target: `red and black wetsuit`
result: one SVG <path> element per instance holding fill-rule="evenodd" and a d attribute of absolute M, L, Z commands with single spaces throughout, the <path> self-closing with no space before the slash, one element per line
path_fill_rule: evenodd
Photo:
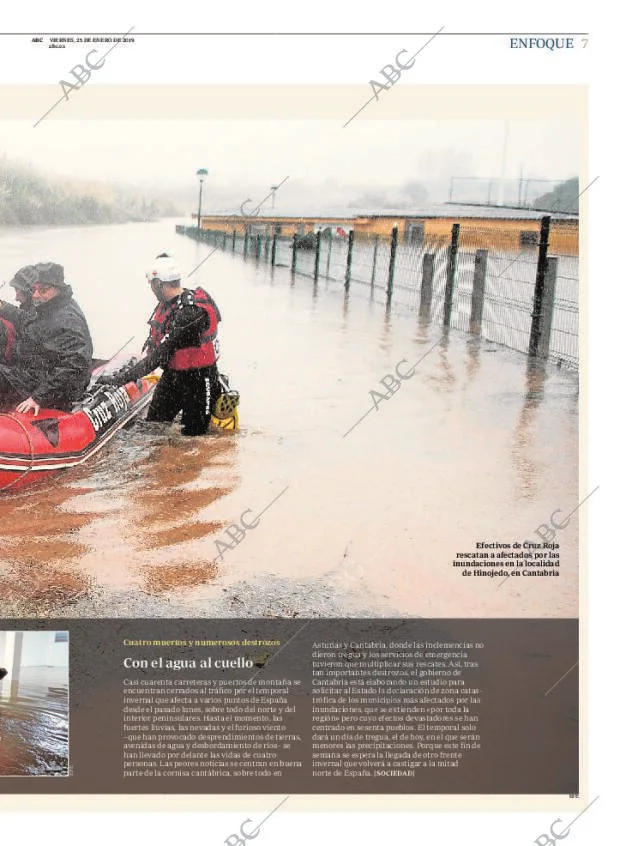
<path fill-rule="evenodd" d="M 149 322 L 151 329 L 145 347 L 148 355 L 132 368 L 122 371 L 120 378 L 124 381 L 133 381 L 161 367 L 164 372 L 155 389 L 147 417 L 150 421 L 171 422 L 180 411 L 184 435 L 203 435 L 208 430 L 211 410 L 221 391 L 218 378 L 216 341 L 218 327 L 221 317 L 218 307 L 206 292 L 198 288 L 194 291 L 185 289 L 176 299 L 158 304 Z"/>

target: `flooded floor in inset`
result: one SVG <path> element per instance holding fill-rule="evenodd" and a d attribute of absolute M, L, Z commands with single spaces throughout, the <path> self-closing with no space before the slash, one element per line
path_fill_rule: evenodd
<path fill-rule="evenodd" d="M 67 670 L 63 668 L 31 667 L 22 670 L 19 681 L 11 682 L 9 677 L 0 682 L 0 776 L 68 776 L 68 722 L 69 718 Z"/>
<path fill-rule="evenodd" d="M 510 579 L 464 578 L 453 562 L 457 553 L 474 551 L 478 542 L 511 544 L 540 540 L 535 531 L 558 509 L 566 515 L 578 505 L 578 382 L 575 373 L 552 365 L 542 370 L 528 368 L 526 356 L 495 344 L 417 321 L 416 309 L 400 305 L 389 315 L 366 287 L 353 285 L 347 298 L 340 285 L 291 276 L 289 271 L 215 252 L 188 281 L 209 288 L 223 312 L 221 366 L 241 392 L 241 431 L 184 439 L 177 429 L 139 422 L 121 434 L 88 465 L 24 493 L 0 499 L 0 616 L 295 616 L 568 617 L 578 613 L 578 515 L 556 534 L 560 557 L 559 577 Z M 134 304 L 123 281 L 123 308 L 108 340 L 111 352 L 133 334 L 141 340 L 150 308 L 139 281 Z M 171 234 L 169 222 L 164 237 L 184 269 L 194 268 L 213 248 Z M 116 249 L 130 253 L 121 227 L 116 227 Z M 93 327 L 97 347 L 108 337 L 102 325 Z M 163 229 L 157 224 L 152 252 L 160 248 Z M 419 360 L 414 373 L 396 385 L 394 374 L 407 375 Z"/>

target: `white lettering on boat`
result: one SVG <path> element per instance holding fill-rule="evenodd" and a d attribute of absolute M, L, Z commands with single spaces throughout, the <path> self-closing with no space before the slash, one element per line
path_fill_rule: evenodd
<path fill-rule="evenodd" d="M 97 404 L 91 408 L 84 408 L 84 412 L 90 421 L 97 433 L 114 419 L 117 415 L 121 414 L 130 407 L 130 398 L 124 386 L 103 392 Z"/>

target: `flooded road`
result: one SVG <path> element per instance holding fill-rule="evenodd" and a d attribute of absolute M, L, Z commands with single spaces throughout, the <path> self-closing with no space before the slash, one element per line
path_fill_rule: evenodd
<path fill-rule="evenodd" d="M 68 776 L 68 690 L 66 669 L 54 667 L 34 667 L 22 670 L 19 681 L 11 682 L 8 678 L 0 682 L 0 776 Z"/>
<path fill-rule="evenodd" d="M 453 330 L 419 323 L 416 314 L 397 304 L 389 318 L 367 288 L 353 284 L 346 298 L 340 284 L 290 276 L 290 271 L 215 251 L 185 283 L 207 287 L 223 313 L 221 368 L 241 392 L 241 431 L 187 440 L 177 429 L 139 421 L 119 435 L 86 466 L 26 492 L 0 498 L 0 616 L 439 616 L 572 616 L 577 614 L 577 518 L 557 534 L 561 558 L 558 578 L 509 579 L 465 578 L 452 564 L 457 552 L 471 552 L 479 542 L 539 541 L 534 531 L 558 509 L 568 514 L 578 503 L 578 387 L 576 373 L 551 365 L 545 370 L 528 370 L 526 356 Z M 139 352 L 154 303 L 143 273 L 152 257 L 163 248 L 171 249 L 186 274 L 214 250 L 174 233 L 174 220 L 152 224 L 0 231 L 0 280 L 9 279 L 22 264 L 48 260 L 61 262 L 92 327 L 96 357 L 110 356 L 133 335 L 132 347 Z M 386 376 L 407 373 L 422 358 L 414 373 L 390 397 Z"/>

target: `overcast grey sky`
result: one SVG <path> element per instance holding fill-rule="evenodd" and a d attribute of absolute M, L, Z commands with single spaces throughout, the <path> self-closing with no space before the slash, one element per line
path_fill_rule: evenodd
<path fill-rule="evenodd" d="M 30 121 L 0 121 L 0 153 L 31 164 L 51 177 L 70 175 L 79 178 L 158 184 L 181 189 L 194 187 L 196 168 L 209 168 L 208 186 L 215 196 L 225 189 L 265 186 L 265 190 L 290 175 L 287 191 L 292 192 L 297 181 L 316 186 L 333 180 L 371 189 L 413 180 L 423 181 L 458 175 L 501 176 L 506 126 L 505 120 L 455 121 L 451 120 L 391 121 L 358 120 L 344 131 L 341 121 L 184 121 L 166 122 L 80 121 L 48 120 L 34 130 Z M 568 120 L 510 120 L 506 150 L 506 178 L 518 178 L 521 166 L 525 177 L 567 178 L 580 172 L 580 136 L 578 124 Z M 283 186 L 279 199 L 286 202 Z"/>

